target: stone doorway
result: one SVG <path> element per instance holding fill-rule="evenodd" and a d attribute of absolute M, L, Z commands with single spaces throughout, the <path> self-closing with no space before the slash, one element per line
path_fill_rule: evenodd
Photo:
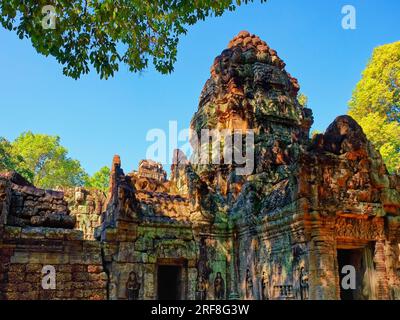
<path fill-rule="evenodd" d="M 375 290 L 375 268 L 373 260 L 373 243 L 358 247 L 346 247 L 337 250 L 337 256 L 339 276 L 340 300 L 371 300 L 376 299 Z M 347 275 L 342 273 L 342 268 L 346 265 L 354 266 L 356 273 L 356 285 L 355 289 L 343 289 L 342 284 L 342 278 Z"/>
<path fill-rule="evenodd" d="M 158 300 L 178 300 L 182 299 L 181 281 L 182 273 L 182 267 L 175 265 L 159 265 L 157 274 L 158 294 L 157 293 Z"/>
<path fill-rule="evenodd" d="M 340 300 L 359 300 L 358 298 L 360 295 L 360 288 L 359 284 L 360 274 L 361 261 L 362 257 L 362 249 L 343 249 L 338 251 L 337 255 L 338 261 L 339 270 L 340 286 Z M 356 274 L 356 289 L 343 289 L 342 285 L 342 281 L 345 275 L 346 274 L 342 274 L 342 268 L 347 265 L 355 266 Z"/>

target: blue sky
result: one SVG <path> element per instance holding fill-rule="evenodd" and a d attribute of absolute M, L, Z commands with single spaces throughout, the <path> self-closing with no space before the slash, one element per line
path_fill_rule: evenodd
<path fill-rule="evenodd" d="M 198 100 L 202 88 L 209 75 L 210 67 L 214 59 L 238 32 L 245 30 L 258 35 L 270 45 L 287 64 L 286 70 L 299 80 L 301 89 L 309 98 L 309 106 L 313 109 L 315 121 L 314 128 L 323 131 L 338 115 L 346 113 L 348 100 L 375 46 L 400 40 L 400 0 L 271 0 L 264 4 L 255 3 L 241 6 L 236 12 L 227 12 L 223 17 L 208 19 L 189 28 L 188 34 L 181 38 L 175 71 L 170 75 L 160 75 L 151 68 L 141 74 L 131 74 L 123 66 L 113 79 L 101 80 L 95 72 L 76 81 L 62 75 L 62 67 L 51 57 L 47 58 L 36 53 L 28 40 L 21 40 L 13 33 L 0 28 L 0 135 L 12 140 L 24 131 L 30 130 L 34 132 L 60 136 L 62 144 L 68 148 L 70 156 L 79 160 L 90 174 L 104 165 L 110 165 L 113 154 L 120 154 L 123 167 L 126 172 L 136 169 L 138 162 L 145 157 L 147 148 L 152 143 L 145 140 L 148 130 L 155 128 L 167 130 L 169 121 L 177 121 L 179 129 L 187 128 L 193 113 L 197 110 Z M 357 30 L 344 30 L 341 26 L 341 9 L 347 3 L 357 8 Z"/>

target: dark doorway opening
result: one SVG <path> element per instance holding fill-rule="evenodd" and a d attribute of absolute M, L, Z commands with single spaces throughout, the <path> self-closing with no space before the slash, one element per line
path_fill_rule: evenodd
<path fill-rule="evenodd" d="M 337 250 L 337 258 L 339 270 L 339 276 L 340 298 L 343 300 L 372 300 L 376 299 L 376 288 L 375 284 L 376 280 L 375 273 L 376 268 L 373 259 L 373 249 L 375 244 L 372 242 L 361 247 L 353 248 L 343 248 Z M 356 275 L 355 289 L 344 289 L 342 285 L 342 280 L 348 273 L 342 273 L 342 269 L 346 264 L 354 267 Z"/>
<path fill-rule="evenodd" d="M 158 268 L 158 300 L 181 300 L 181 280 L 180 282 L 181 274 L 181 266 L 160 265 Z"/>
<path fill-rule="evenodd" d="M 338 263 L 339 267 L 340 287 L 340 296 L 341 300 L 357 300 L 356 294 L 357 288 L 353 290 L 354 289 L 343 289 L 342 284 L 343 278 L 347 275 L 342 272 L 342 268 L 347 265 L 355 266 L 356 270 L 359 263 L 357 260 L 361 259 L 361 254 L 362 254 L 361 250 L 353 250 L 348 249 L 344 250 L 338 250 L 337 255 Z"/>

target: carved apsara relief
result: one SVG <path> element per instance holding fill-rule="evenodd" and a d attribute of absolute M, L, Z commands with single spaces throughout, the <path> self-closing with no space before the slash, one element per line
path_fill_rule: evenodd
<path fill-rule="evenodd" d="M 128 281 L 127 279 L 126 286 L 126 295 L 128 300 L 138 300 L 139 296 L 139 292 L 141 285 L 141 284 L 138 279 L 136 272 L 132 271 L 129 274 Z"/>
<path fill-rule="evenodd" d="M 217 272 L 216 279 L 215 277 L 214 284 L 214 291 L 215 299 L 219 300 L 223 300 L 225 297 L 225 283 L 223 278 L 222 277 L 221 272 Z"/>

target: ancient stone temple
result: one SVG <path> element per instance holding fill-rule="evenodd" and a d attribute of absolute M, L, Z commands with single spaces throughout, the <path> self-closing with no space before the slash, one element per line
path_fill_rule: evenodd
<path fill-rule="evenodd" d="M 235 161 L 213 164 L 196 161 L 203 147 L 195 145 L 190 161 L 180 150 L 176 151 L 169 179 L 161 165 L 151 160 L 143 160 L 135 172 L 125 174 L 119 156 L 113 157 L 109 194 L 80 188 L 61 191 L 49 191 L 36 188 L 14 173 L 1 174 L 0 182 L 0 298 L 5 299 L 249 299 L 267 300 L 350 299 L 400 299 L 400 177 L 388 173 L 380 155 L 367 139 L 360 126 L 349 116 L 339 116 L 323 133 L 310 138 L 310 128 L 313 122 L 312 111 L 301 106 L 297 99 L 299 88 L 298 81 L 285 71 L 285 64 L 265 42 L 247 32 L 241 32 L 214 61 L 210 76 L 201 93 L 198 109 L 190 123 L 193 134 L 199 136 L 203 129 L 226 131 L 232 138 L 237 130 L 254 132 L 253 165 L 249 173 L 237 174 L 247 164 Z M 56 270 L 56 288 L 44 289 L 42 285 L 42 268 L 49 265 Z M 356 271 L 355 287 L 346 290 L 341 284 L 350 265 Z"/>

